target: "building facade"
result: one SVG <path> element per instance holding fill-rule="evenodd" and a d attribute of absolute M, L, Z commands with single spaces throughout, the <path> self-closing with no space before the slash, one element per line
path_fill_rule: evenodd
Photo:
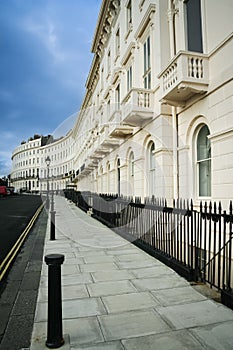
<path fill-rule="evenodd" d="M 34 147 L 32 141 L 18 147 L 13 153 L 13 167 L 11 178 L 14 182 L 15 187 L 29 186 L 28 180 L 19 178 L 38 174 L 37 169 L 34 165 L 39 165 L 39 184 L 30 178 L 30 189 L 38 188 L 42 191 L 46 189 L 46 169 L 45 159 L 48 154 L 51 160 L 50 175 L 53 179 L 54 188 L 61 189 L 73 184 L 79 190 L 84 190 L 144 197 L 153 196 L 166 198 L 170 201 L 174 198 L 192 198 L 197 206 L 201 200 L 220 200 L 227 205 L 233 196 L 233 42 L 233 27 L 232 22 L 233 4 L 231 0 L 128 0 L 103 0 L 92 44 L 93 60 L 86 83 L 86 93 L 75 125 L 68 135 L 61 139 L 45 145 L 38 144 Z M 35 164 L 30 150 L 38 152 L 39 164 L 35 156 Z"/>

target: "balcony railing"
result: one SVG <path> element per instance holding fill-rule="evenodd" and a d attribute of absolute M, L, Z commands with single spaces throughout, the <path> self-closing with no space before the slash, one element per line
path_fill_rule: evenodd
<path fill-rule="evenodd" d="M 141 127 L 148 123 L 152 119 L 154 114 L 153 93 L 151 90 L 143 89 L 138 89 L 132 88 L 128 93 L 124 99 L 122 105 L 122 123 L 137 127 Z"/>
<path fill-rule="evenodd" d="M 161 91 L 162 91 L 161 100 L 169 104 L 176 106 L 181 106 L 186 104 L 186 101 L 198 94 L 202 94 L 206 92 L 208 87 L 208 57 L 205 55 L 200 53 L 184 52 L 180 51 L 174 58 L 170 63 L 159 75 Z"/>

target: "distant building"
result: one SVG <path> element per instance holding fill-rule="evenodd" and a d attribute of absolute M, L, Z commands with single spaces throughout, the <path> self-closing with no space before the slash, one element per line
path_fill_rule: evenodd
<path fill-rule="evenodd" d="M 49 175 L 50 189 L 59 190 L 66 188 L 68 183 L 70 183 L 72 176 L 73 162 L 73 153 L 72 139 L 69 133 L 65 136 L 55 141 L 51 135 L 41 137 L 36 139 L 32 138 L 27 141 L 29 142 L 24 142 L 13 151 L 12 158 L 11 184 L 15 187 L 16 191 L 30 192 L 35 193 L 40 193 L 47 190 L 47 181 Z M 50 165 L 48 170 L 45 160 L 49 155 L 50 161 Z"/>
<path fill-rule="evenodd" d="M 79 116 L 74 127 L 64 139 L 44 146 L 37 140 L 38 145 L 30 150 L 39 154 L 39 184 L 32 178 L 24 181 L 24 186 L 44 190 L 46 186 L 46 171 L 45 158 L 49 153 L 51 160 L 51 170 L 54 177 L 54 186 L 60 189 L 70 184 L 76 185 L 77 189 L 111 193 L 121 193 L 125 195 L 165 197 L 169 200 L 176 198 L 192 198 L 197 206 L 200 200 L 220 200 L 226 203 L 233 197 L 233 30 L 232 20 L 233 6 L 232 0 L 124 0 L 103 0 L 91 49 L 94 56 L 86 84 L 86 91 Z M 21 177 L 37 175 L 37 157 L 35 153 L 35 164 L 29 149 L 34 141 L 30 141 L 13 152 L 13 168 L 11 176 L 13 180 Z M 14 184 L 16 188 L 20 183 L 15 180 Z"/>

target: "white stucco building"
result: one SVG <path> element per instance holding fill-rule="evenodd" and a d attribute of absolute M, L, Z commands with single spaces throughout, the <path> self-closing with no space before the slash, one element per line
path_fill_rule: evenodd
<path fill-rule="evenodd" d="M 77 121 L 74 127 L 64 138 L 43 146 L 40 140 L 32 141 L 18 147 L 13 153 L 13 168 L 11 177 L 16 188 L 25 187 L 25 176 L 37 175 L 37 164 L 39 167 L 39 185 L 36 180 L 30 179 L 32 189 L 46 190 L 46 168 L 45 159 L 48 154 L 51 160 L 51 174 L 56 189 L 63 189 L 69 184 L 75 185 L 78 190 L 88 190 L 96 192 L 119 193 L 126 195 L 166 197 L 169 201 L 174 198 L 192 198 L 197 206 L 200 200 L 221 200 L 226 206 L 233 197 L 233 28 L 232 20 L 233 1 L 227 0 L 103 0 L 91 49 L 93 53 L 93 60 L 86 83 L 86 91 Z"/>

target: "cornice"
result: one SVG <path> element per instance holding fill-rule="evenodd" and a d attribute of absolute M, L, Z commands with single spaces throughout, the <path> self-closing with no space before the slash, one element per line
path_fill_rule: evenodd
<path fill-rule="evenodd" d="M 102 4 L 99 15 L 97 23 L 96 29 L 92 46 L 91 51 L 97 55 L 101 57 L 105 46 L 108 40 L 111 30 L 113 23 L 119 13 L 120 7 L 120 1 L 118 0 L 105 0 Z"/>

